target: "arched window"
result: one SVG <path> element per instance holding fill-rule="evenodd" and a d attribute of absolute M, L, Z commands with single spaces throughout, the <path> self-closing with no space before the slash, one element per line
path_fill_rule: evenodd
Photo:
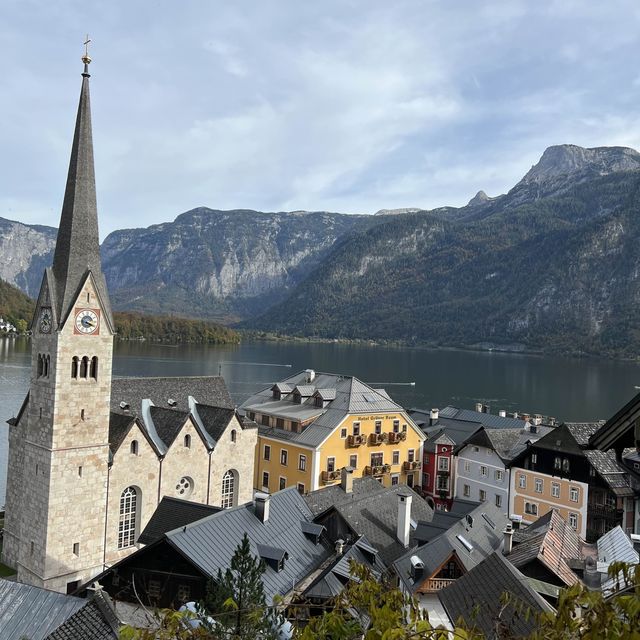
<path fill-rule="evenodd" d="M 48 377 L 49 375 L 50 363 L 50 356 L 48 355 L 47 354 L 44 365 L 45 371 L 45 377 Z"/>
<path fill-rule="evenodd" d="M 118 548 L 120 549 L 129 547 L 134 545 L 137 535 L 137 519 L 140 495 L 138 489 L 132 486 L 128 486 L 122 493 L 120 498 L 118 538 Z"/>
<path fill-rule="evenodd" d="M 134 455 L 138 455 L 138 442 L 137 440 L 133 440 L 130 445 L 130 453 Z"/>
<path fill-rule="evenodd" d="M 38 354 L 37 365 L 37 376 L 38 378 L 42 376 L 43 374 L 43 356 L 40 354 Z"/>
<path fill-rule="evenodd" d="M 184 447 L 186 448 L 190 448 L 191 446 L 191 435 L 187 434 L 184 437 Z"/>
<path fill-rule="evenodd" d="M 84 379 L 86 379 L 88 375 L 89 363 L 89 358 L 86 356 L 84 356 L 81 361 L 80 370 L 80 377 Z"/>
<path fill-rule="evenodd" d="M 72 359 L 71 376 L 74 380 L 78 378 L 79 368 L 79 359 L 76 355 Z"/>
<path fill-rule="evenodd" d="M 95 355 L 91 360 L 90 373 L 90 377 L 97 380 L 98 370 L 98 359 Z"/>
<path fill-rule="evenodd" d="M 221 506 L 223 509 L 233 507 L 236 503 L 236 496 L 237 474 L 234 470 L 229 470 L 223 475 L 222 483 Z"/>
<path fill-rule="evenodd" d="M 234 428 L 231 432 L 231 441 L 235 443 L 237 439 L 237 433 L 235 429 Z"/>

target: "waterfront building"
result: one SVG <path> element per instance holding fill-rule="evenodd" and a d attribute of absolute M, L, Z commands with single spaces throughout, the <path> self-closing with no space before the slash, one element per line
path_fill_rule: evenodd
<path fill-rule="evenodd" d="M 258 428 L 237 414 L 222 378 L 178 378 L 112 379 L 112 357 L 115 326 L 100 260 L 89 92 L 89 59 L 86 55 L 70 163 L 53 263 L 45 270 L 31 326 L 32 348 L 30 389 L 17 417 L 10 421 L 7 492 L 2 562 L 16 569 L 18 581 L 56 591 L 73 593 L 79 585 L 102 571 L 105 566 L 136 550 L 136 540 L 164 494 L 227 508 L 252 499 L 254 453 Z"/>
<path fill-rule="evenodd" d="M 292 486 L 305 493 L 340 481 L 342 467 L 352 467 L 354 478 L 371 475 L 387 486 L 405 484 L 410 487 L 419 486 L 422 446 L 425 436 L 402 407 L 393 401 L 383 389 L 375 389 L 354 377 L 306 370 L 289 377 L 252 396 L 239 407 L 250 420 L 260 425 L 255 461 L 255 489 L 272 492 Z"/>
<path fill-rule="evenodd" d="M 591 542 L 618 525 L 632 533 L 634 514 L 634 490 L 630 473 L 617 461 L 615 451 L 587 451 L 590 437 L 601 429 L 603 422 L 589 423 L 564 423 L 526 448 L 512 460 L 511 477 L 510 512 L 522 516 L 525 523 L 544 515 L 552 508 L 558 508 L 562 515 L 577 532 Z"/>

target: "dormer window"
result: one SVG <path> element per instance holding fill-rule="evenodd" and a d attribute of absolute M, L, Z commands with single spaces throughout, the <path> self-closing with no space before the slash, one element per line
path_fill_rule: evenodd
<path fill-rule="evenodd" d="M 285 550 L 267 545 L 258 544 L 257 547 L 258 554 L 263 561 L 270 567 L 276 571 L 279 572 L 283 570 L 285 565 L 285 561 L 288 560 L 288 554 Z"/>
<path fill-rule="evenodd" d="M 297 404 L 301 404 L 302 402 L 302 397 L 300 393 L 296 391 L 293 394 L 293 402 Z"/>
<path fill-rule="evenodd" d="M 315 407 L 321 408 L 325 405 L 321 396 L 317 395 L 315 398 L 315 402 L 314 403 Z"/>

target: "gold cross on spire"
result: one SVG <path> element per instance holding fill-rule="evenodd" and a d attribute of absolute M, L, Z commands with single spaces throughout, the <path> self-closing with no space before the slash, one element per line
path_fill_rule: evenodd
<path fill-rule="evenodd" d="M 82 61 L 87 65 L 91 62 L 91 58 L 88 53 L 88 46 L 91 42 L 91 39 L 90 39 L 88 34 L 87 33 L 86 38 L 86 39 L 83 44 L 84 44 L 85 48 L 84 56 L 82 57 Z"/>

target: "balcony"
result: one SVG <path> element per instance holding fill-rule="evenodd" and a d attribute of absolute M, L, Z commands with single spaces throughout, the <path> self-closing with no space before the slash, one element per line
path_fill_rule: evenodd
<path fill-rule="evenodd" d="M 391 465 L 387 464 L 382 465 L 370 466 L 366 466 L 364 470 L 364 474 L 372 476 L 380 476 L 391 473 Z"/>
<path fill-rule="evenodd" d="M 369 435 L 369 445 L 373 445 L 373 446 L 385 443 L 388 441 L 388 433 L 381 433 L 379 434 L 373 433 Z"/>
<path fill-rule="evenodd" d="M 347 439 L 347 446 L 351 448 L 358 447 L 366 443 L 366 436 L 362 435 L 349 435 Z"/>
<path fill-rule="evenodd" d="M 341 475 L 341 470 L 328 471 L 324 470 L 326 471 L 322 471 L 321 475 L 322 483 L 327 484 L 334 482 L 339 479 L 340 479 Z"/>
<path fill-rule="evenodd" d="M 453 584 L 455 581 L 454 579 L 432 578 L 424 582 L 420 589 L 421 592 L 426 593 L 434 593 L 439 591 Z"/>
<path fill-rule="evenodd" d="M 420 469 L 422 465 L 419 461 L 404 461 L 403 466 L 403 470 L 406 471 L 410 471 Z"/>
<path fill-rule="evenodd" d="M 402 441 L 405 441 L 407 437 L 407 432 L 390 432 L 386 435 L 388 435 L 388 443 L 395 444 Z"/>
<path fill-rule="evenodd" d="M 588 516 L 595 517 L 599 517 L 613 520 L 617 519 L 618 515 L 618 511 L 615 506 L 609 506 L 602 504 L 588 504 L 587 508 L 587 512 Z"/>

